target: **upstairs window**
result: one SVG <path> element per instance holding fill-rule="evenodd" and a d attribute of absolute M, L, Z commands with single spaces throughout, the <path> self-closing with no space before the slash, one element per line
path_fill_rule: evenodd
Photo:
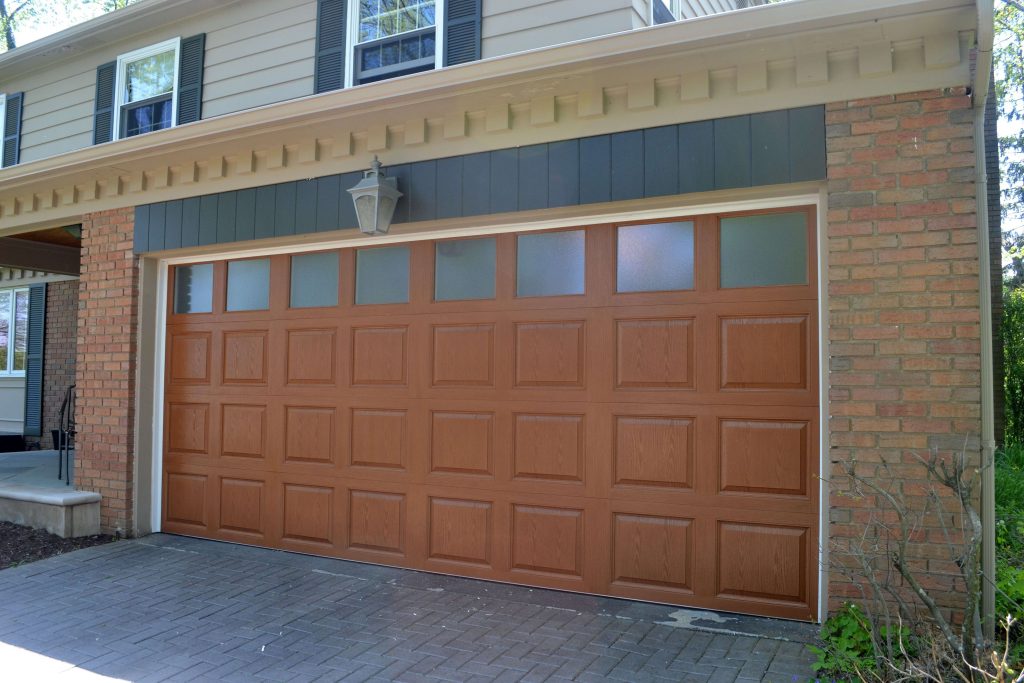
<path fill-rule="evenodd" d="M 351 83 L 362 84 L 399 76 L 430 70 L 441 67 L 437 44 L 438 0 L 355 0 L 356 10 L 349 15 L 355 17 Z"/>
<path fill-rule="evenodd" d="M 180 39 L 176 38 L 171 40 L 120 56 L 117 61 L 115 100 L 115 129 L 117 138 L 124 138 L 172 127 L 177 124 L 177 92 Z"/>
<path fill-rule="evenodd" d="M 0 93 L 0 141 L 3 141 L 6 134 L 5 128 L 6 110 L 6 99 L 7 97 L 5 93 Z M 0 167 L 3 167 L 7 165 L 3 159 L 3 155 L 0 153 Z"/>
<path fill-rule="evenodd" d="M 652 0 L 653 24 L 659 24 L 672 22 L 680 18 L 680 0 Z"/>

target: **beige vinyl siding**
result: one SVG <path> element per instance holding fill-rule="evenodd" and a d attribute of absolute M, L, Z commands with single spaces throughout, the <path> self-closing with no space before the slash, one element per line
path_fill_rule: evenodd
<path fill-rule="evenodd" d="M 483 0 L 482 53 L 484 58 L 502 55 L 630 30 L 635 27 L 632 0 Z"/>
<path fill-rule="evenodd" d="M 83 54 L 72 54 L 65 60 L 10 81 L 0 79 L 0 92 L 25 92 L 22 128 L 21 160 L 28 162 L 91 146 L 92 138 L 96 67 L 116 59 L 118 55 L 177 36 L 185 37 L 206 32 L 206 46 L 202 116 L 206 118 L 313 94 L 316 0 L 242 0 L 225 3 L 217 9 Z"/>
<path fill-rule="evenodd" d="M 247 0 L 243 4 L 251 10 L 246 18 L 236 16 L 233 21 L 223 20 L 229 12 L 220 12 L 209 25 L 220 27 L 207 29 L 206 58 L 204 77 L 203 117 L 206 118 L 313 94 L 316 23 L 316 0 Z M 252 12 L 256 5 L 260 7 L 260 12 Z"/>

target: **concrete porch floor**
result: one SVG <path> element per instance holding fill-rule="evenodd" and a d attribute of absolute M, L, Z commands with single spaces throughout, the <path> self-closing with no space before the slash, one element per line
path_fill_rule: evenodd
<path fill-rule="evenodd" d="M 139 539 L 115 542 L 0 571 L 0 661 L 11 680 L 252 681 L 568 681 L 784 683 L 813 680 L 806 644 L 817 631 L 813 625 L 723 614 L 456 578 L 187 538 L 158 534 Z"/>
<path fill-rule="evenodd" d="M 69 488 L 64 482 L 64 478 L 58 479 L 58 450 L 37 450 L 17 452 L 0 453 L 0 485 L 11 484 L 49 489 L 65 490 Z M 70 458 L 72 470 L 70 481 L 74 483 L 73 471 L 74 461 L 74 455 L 73 450 Z"/>
<path fill-rule="evenodd" d="M 58 479 L 58 451 L 51 450 L 0 453 L 0 520 L 42 529 L 66 538 L 96 534 L 100 532 L 99 517 L 100 496 L 96 493 L 77 491 L 62 478 Z M 72 469 L 74 457 L 70 457 Z"/>

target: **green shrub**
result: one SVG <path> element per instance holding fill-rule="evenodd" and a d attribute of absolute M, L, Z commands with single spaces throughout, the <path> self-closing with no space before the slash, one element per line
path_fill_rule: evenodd
<path fill-rule="evenodd" d="M 862 672 L 874 671 L 877 666 L 868 618 L 856 604 L 846 603 L 843 608 L 826 620 L 820 633 L 821 647 L 809 646 L 810 650 L 818 657 L 812 668 L 816 674 L 841 677 L 855 676 Z"/>
<path fill-rule="evenodd" d="M 1024 289 L 1004 290 L 1002 330 L 1004 353 L 1005 425 L 1005 443 L 1024 446 Z"/>
<path fill-rule="evenodd" d="M 997 548 L 996 569 L 996 613 L 1001 619 L 1009 614 L 1020 620 L 1024 617 L 1024 444 L 1015 443 L 996 454 L 995 463 L 996 541 Z M 1011 630 L 1011 659 L 1019 660 L 1024 657 L 1024 621 L 1018 621 Z"/>

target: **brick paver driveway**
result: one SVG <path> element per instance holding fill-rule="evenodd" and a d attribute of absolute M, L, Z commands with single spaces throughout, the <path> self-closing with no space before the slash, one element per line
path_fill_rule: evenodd
<path fill-rule="evenodd" d="M 7 680 L 98 680 L 102 677 L 136 681 L 311 681 L 315 680 L 498 681 L 807 681 L 809 658 L 802 642 L 814 632 L 808 625 L 768 620 L 728 617 L 661 606 L 488 583 L 162 535 L 83 550 L 0 572 L 0 678 Z"/>

